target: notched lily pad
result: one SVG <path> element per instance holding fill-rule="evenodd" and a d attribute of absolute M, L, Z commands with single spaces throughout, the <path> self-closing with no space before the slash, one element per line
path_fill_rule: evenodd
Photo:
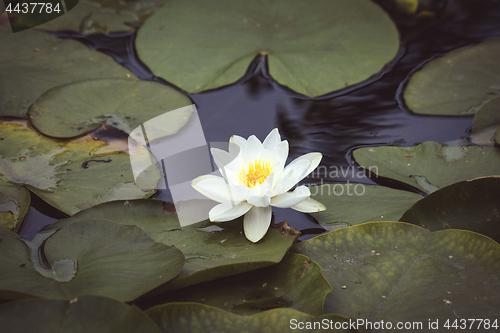
<path fill-rule="evenodd" d="M 421 69 L 413 74 L 404 92 L 404 99 L 409 108 L 415 113 L 435 115 L 473 115 L 484 107 L 491 100 L 500 96 L 500 64 L 498 60 L 500 53 L 500 38 L 496 37 L 480 44 L 455 50 L 442 57 L 431 60 Z"/>
<path fill-rule="evenodd" d="M 135 184 L 130 163 L 127 140 L 121 139 L 99 139 L 99 135 L 104 133 L 94 132 L 82 137 L 68 141 L 60 141 L 42 136 L 28 126 L 26 121 L 0 121 L 0 155 L 0 177 L 13 186 L 26 187 L 48 203 L 67 214 L 71 215 L 79 211 L 103 202 L 112 200 L 145 198 L 154 194 L 153 190 L 160 177 L 159 171 L 155 169 L 148 170 L 148 181 L 149 189 L 142 189 Z M 139 146 L 135 154 L 150 154 L 147 150 Z"/>
<path fill-rule="evenodd" d="M 7 231 L 0 231 L 0 267 L 0 300 L 15 296 L 12 291 L 47 298 L 68 300 L 85 295 L 95 295 L 108 297 L 123 301 L 129 301 L 170 280 L 177 275 L 184 263 L 184 256 L 177 248 L 156 242 L 138 227 L 123 225 L 109 221 L 95 221 L 87 219 L 77 221 L 58 230 L 52 229 L 41 232 L 30 242 L 24 240 L 14 233 Z"/>
<path fill-rule="evenodd" d="M 313 315 L 323 315 L 323 305 L 325 297 L 331 290 L 330 286 L 321 273 L 321 268 L 315 262 L 304 256 L 294 254 L 285 256 L 280 263 L 253 271 L 206 282 L 171 292 L 160 297 L 157 302 L 165 303 L 170 302 L 194 302 L 216 307 L 231 312 L 244 315 L 249 315 L 276 308 L 289 308 Z M 141 308 L 150 307 L 152 303 L 147 302 L 143 304 L 139 304 Z"/>
<path fill-rule="evenodd" d="M 43 93 L 50 88 L 82 80 L 105 78 L 119 78 L 133 80 L 138 80 L 133 74 L 115 62 L 111 57 L 90 49 L 81 43 L 73 40 L 56 38 L 46 33 L 29 30 L 14 34 L 9 27 L 0 27 L 0 60 L 0 72 L 2 76 L 0 83 L 0 116 L 27 117 L 27 112 L 32 103 Z M 79 10 L 73 10 L 68 15 Z"/>
<path fill-rule="evenodd" d="M 361 184 L 327 184 L 319 186 L 310 186 L 311 197 L 325 205 L 326 210 L 313 215 L 323 227 L 328 230 L 344 224 L 347 226 L 372 221 L 391 221 L 398 220 L 408 208 L 423 197 L 417 194 L 385 187 L 377 186 L 369 186 Z"/>
<path fill-rule="evenodd" d="M 88 332 L 103 333 L 119 332 L 128 333 L 142 332 L 147 333 L 160 333 L 159 328 L 148 316 L 135 307 L 107 298 L 95 296 L 82 296 L 69 301 L 37 299 L 23 300 L 0 305 L 0 327 L 8 333 L 24 333 L 28 332 L 51 333 L 55 332 L 76 333 Z"/>
<path fill-rule="evenodd" d="M 262 240 L 255 244 L 247 240 L 243 234 L 243 225 L 242 218 L 233 221 L 220 223 L 213 223 L 208 220 L 181 228 L 177 215 L 170 213 L 164 213 L 163 202 L 158 200 L 134 200 L 132 201 L 115 201 L 96 206 L 81 212 L 68 219 L 58 221 L 45 229 L 49 230 L 81 220 L 107 220 L 127 225 L 136 225 L 143 229 L 156 241 L 169 245 L 174 245 L 182 251 L 186 259 L 186 263 L 180 272 L 177 278 L 149 293 L 146 297 L 150 297 L 171 290 L 181 288 L 201 282 L 249 271 L 280 262 L 286 252 L 292 244 L 294 237 L 284 237 L 277 229 L 270 230 Z"/>
<path fill-rule="evenodd" d="M 473 232 L 460 230 L 445 230 L 432 233 L 421 227 L 405 223 L 389 222 L 371 222 L 337 230 L 303 242 L 292 247 L 291 252 L 303 254 L 314 260 L 322 267 L 324 275 L 331 285 L 333 290 L 325 299 L 325 312 L 339 314 L 355 318 L 396 323 L 401 322 L 420 322 L 424 325 L 437 319 L 441 322 L 445 318 L 475 318 L 479 316 L 493 320 L 500 319 L 497 309 L 500 302 L 500 281 L 498 277 L 500 272 L 500 245 L 487 237 Z"/>
<path fill-rule="evenodd" d="M 61 137 L 65 138 L 78 136 L 96 129 L 103 125 L 109 125 L 129 133 L 134 129 L 150 119 L 165 113 L 192 104 L 188 97 L 169 87 L 155 82 L 117 79 L 103 79 L 78 82 L 53 88 L 49 90 L 40 97 L 29 110 L 29 115 L 35 128 L 42 133 L 54 137 Z"/>
<path fill-rule="evenodd" d="M 169 303 L 164 305 L 155 307 L 145 312 L 158 324 L 162 332 L 176 332 L 180 333 L 189 332 L 207 332 L 230 333 L 237 332 L 260 333 L 290 332 L 300 328 L 300 331 L 305 330 L 308 332 L 340 332 L 359 332 L 349 327 L 349 319 L 339 315 L 330 314 L 315 317 L 292 309 L 274 309 L 250 316 L 237 315 L 214 307 L 191 303 Z M 319 325 L 325 321 L 325 326 Z M 317 326 L 313 326 L 315 321 Z"/>
<path fill-rule="evenodd" d="M 17 186 L 3 180 L 0 175 L 0 229 L 11 230 L 18 231 L 29 208 L 30 202 L 30 195 L 28 190 L 22 187 Z"/>
<path fill-rule="evenodd" d="M 460 181 L 494 175 L 500 175 L 500 149 L 492 147 L 476 146 L 455 147 L 443 145 L 430 141 L 413 147 L 390 147 L 386 146 L 361 148 L 354 151 L 353 155 L 357 163 L 366 169 L 370 168 L 379 176 L 393 179 L 413 186 L 427 193 L 431 193 L 443 187 Z"/>
<path fill-rule="evenodd" d="M 136 42 L 139 56 L 154 73 L 190 93 L 196 93 L 234 83 L 243 76 L 252 60 L 259 54 L 267 56 L 271 76 L 281 84 L 307 96 L 319 96 L 365 80 L 382 69 L 396 54 L 399 46 L 397 29 L 387 14 L 370 0 L 317 0 L 313 4 L 297 0 L 287 1 L 281 0 L 263 3 L 255 0 L 186 1 L 182 0 L 172 0 L 154 14 L 139 30 Z"/>
<path fill-rule="evenodd" d="M 433 193 L 419 201 L 404 213 L 400 221 L 416 224 L 424 227 L 431 231 L 450 229 L 460 229 L 473 231 L 487 236 L 500 243 L 500 177 L 486 177 L 467 181 L 463 181 L 443 188 Z"/>

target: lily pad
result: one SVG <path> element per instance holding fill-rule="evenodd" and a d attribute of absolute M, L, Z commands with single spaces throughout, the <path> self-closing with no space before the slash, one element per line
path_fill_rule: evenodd
<path fill-rule="evenodd" d="M 419 200 L 423 198 L 421 195 L 404 191 L 378 186 L 368 186 L 361 184 L 327 184 L 319 186 L 310 186 L 311 197 L 325 205 L 326 210 L 313 215 L 324 228 L 328 229 L 343 223 L 351 225 L 372 221 L 394 221 L 399 219 L 409 207 Z"/>
<path fill-rule="evenodd" d="M 493 147 L 474 146 L 458 147 L 447 146 L 431 141 L 412 147 L 387 147 L 389 146 L 361 148 L 354 151 L 353 155 L 357 163 L 366 169 L 370 169 L 379 176 L 390 178 L 411 185 L 425 192 L 430 193 L 448 185 L 465 180 L 494 175 L 500 175 L 500 150 Z"/>
<path fill-rule="evenodd" d="M 150 189 L 141 189 L 135 184 L 130 163 L 127 140 L 121 139 L 98 139 L 102 133 L 95 132 L 83 137 L 69 141 L 60 141 L 42 136 L 28 126 L 26 121 L 0 121 L 0 177 L 7 181 L 12 185 L 20 187 L 24 186 L 48 203 L 65 213 L 71 215 L 79 211 L 103 202 L 112 200 L 145 198 L 151 196 L 158 180 L 160 176 L 157 170 L 153 169 L 149 170 L 153 176 L 145 178 L 151 180 Z M 150 154 L 147 150 L 141 147 L 137 147 L 137 154 Z"/>
<path fill-rule="evenodd" d="M 94 130 L 103 125 L 109 125 L 129 133 L 143 123 L 161 114 L 192 104 L 188 97 L 169 87 L 158 83 L 147 81 L 137 81 L 114 79 L 104 79 L 79 82 L 52 88 L 42 95 L 29 110 L 29 114 L 34 127 L 44 134 L 55 137 L 74 137 Z"/>
<path fill-rule="evenodd" d="M 177 248 L 156 242 L 138 227 L 123 225 L 108 221 L 80 220 L 59 230 L 50 230 L 41 232 L 30 242 L 22 240 L 20 236 L 8 231 L 0 231 L 0 267 L 0 299 L 13 298 L 12 291 L 47 298 L 68 300 L 85 295 L 104 296 L 123 301 L 130 301 L 173 278 L 177 275 L 184 263 L 184 256 Z"/>
<path fill-rule="evenodd" d="M 1 61 L 0 66 L 1 79 L 0 84 L 0 116 L 27 117 L 28 108 L 40 95 L 50 88 L 61 85 L 83 80 L 105 78 L 119 78 L 133 80 L 138 80 L 133 74 L 115 62 L 111 57 L 90 49 L 81 43 L 66 39 L 58 39 L 46 33 L 28 30 L 21 33 L 13 34 L 9 27 L 0 27 L 0 56 Z"/>
<path fill-rule="evenodd" d="M 164 305 L 155 307 L 145 312 L 158 324 L 162 332 L 175 332 L 179 333 L 188 332 L 206 332 L 231 333 L 235 332 L 264 333 L 287 332 L 297 330 L 311 332 L 325 332 L 328 328 L 328 332 L 359 332 L 349 327 L 349 319 L 342 316 L 330 314 L 316 317 L 291 309 L 274 309 L 250 316 L 237 315 L 214 307 L 192 303 L 169 303 Z M 326 326 L 319 326 L 324 322 Z M 336 325 L 340 329 L 335 329 Z"/>
<path fill-rule="evenodd" d="M 308 240 L 292 247 L 291 252 L 304 254 L 314 260 L 322 267 L 324 275 L 331 285 L 333 290 L 325 299 L 325 312 L 338 314 L 368 320 L 372 322 L 383 320 L 395 324 L 399 322 L 419 322 L 423 324 L 420 328 L 413 326 L 410 332 L 428 328 L 428 322 L 438 320 L 443 325 L 446 319 L 459 318 L 488 318 L 492 321 L 500 317 L 497 310 L 500 303 L 500 281 L 498 277 L 500 272 L 500 245 L 487 237 L 473 232 L 460 230 L 445 230 L 432 233 L 418 226 L 405 223 L 389 222 L 372 222 L 338 230 Z"/>
<path fill-rule="evenodd" d="M 28 210 L 30 205 L 30 195 L 28 190 L 22 187 L 17 186 L 5 181 L 0 178 L 0 229 L 11 230 L 17 231 L 19 229 Z"/>
<path fill-rule="evenodd" d="M 189 0 L 172 0 L 154 14 L 139 30 L 136 42 L 139 56 L 154 73 L 190 93 L 195 93 L 233 83 L 243 76 L 252 60 L 259 54 L 268 56 L 269 74 L 279 83 L 307 96 L 318 96 L 363 81 L 379 71 L 396 55 L 399 45 L 397 29 L 387 14 L 370 0 L 317 0 L 313 4 L 297 0 L 289 1 L 281 0 L 263 3 L 255 0 L 225 0 L 217 1 Z"/>
<path fill-rule="evenodd" d="M 194 302 L 216 307 L 231 312 L 244 315 L 250 315 L 274 308 L 289 308 L 313 315 L 322 315 L 324 299 L 331 290 L 330 286 L 321 273 L 321 268 L 313 261 L 302 255 L 293 254 L 287 256 L 278 264 L 252 271 L 199 284 L 171 292 L 158 298 L 161 303 L 174 302 Z M 150 304 L 139 304 L 141 308 L 150 307 Z"/>
<path fill-rule="evenodd" d="M 435 115 L 457 115 L 468 116 L 473 115 L 483 107 L 492 99 L 500 96 L 500 64 L 498 60 L 500 53 L 500 38 L 496 37 L 477 45 L 452 51 L 442 57 L 433 59 L 421 69 L 413 74 L 404 92 L 404 99 L 409 108 L 415 113 Z"/>
<path fill-rule="evenodd" d="M 499 140 L 494 140 L 495 134 L 499 133 L 500 123 L 500 98 L 496 98 L 491 100 L 482 107 L 476 114 L 473 121 L 473 125 L 471 133 L 471 139 L 474 143 L 479 144 L 492 144 L 494 141 L 498 144 L 500 144 Z"/>
<path fill-rule="evenodd" d="M 70 301 L 37 299 L 22 300 L 0 305 L 0 324 L 3 330 L 10 333 L 24 333 L 28 332 L 49 333 L 57 332 L 74 333 L 82 333 L 86 332 L 105 333 L 119 332 L 128 333 L 142 332 L 147 333 L 157 333 L 161 332 L 158 327 L 150 318 L 137 308 L 111 299 L 95 296 L 82 296 Z"/>
<path fill-rule="evenodd" d="M 165 3 L 168 0 L 143 0 L 127 1 L 105 0 L 80 0 L 76 10 L 69 13 L 38 27 L 40 29 L 53 31 L 66 30 L 75 31 L 84 34 L 91 34 L 106 33 L 124 31 L 133 31 L 143 24 L 143 22 Z"/>
<path fill-rule="evenodd" d="M 416 224 L 424 227 L 431 231 L 450 229 L 463 229 L 477 232 L 490 237 L 494 240 L 500 243 L 500 177 L 488 177 L 467 181 L 463 181 L 443 188 L 431 194 L 418 202 L 412 207 L 401 217 L 400 221 Z"/>
<path fill-rule="evenodd" d="M 243 222 L 241 218 L 229 222 L 213 223 L 208 220 L 187 226 L 181 227 L 177 215 L 169 212 L 164 212 L 162 200 L 134 200 L 132 201 L 117 201 L 105 203 L 80 212 L 69 219 L 58 221 L 45 229 L 49 230 L 81 220 L 107 220 L 127 225 L 137 225 L 147 232 L 154 240 L 169 245 L 174 245 L 182 251 L 186 259 L 186 263 L 180 272 L 177 278 L 146 295 L 147 298 L 167 291 L 184 287 L 206 281 L 253 270 L 280 262 L 286 252 L 292 244 L 294 237 L 285 237 L 276 229 L 269 230 L 265 237 L 255 244 L 247 240 L 243 233 Z"/>

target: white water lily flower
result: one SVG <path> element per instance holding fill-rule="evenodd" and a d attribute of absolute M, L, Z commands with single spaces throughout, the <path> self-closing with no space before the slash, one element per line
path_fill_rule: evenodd
<path fill-rule="evenodd" d="M 298 211 L 310 213 L 326 210 L 322 204 L 310 198 L 310 192 L 307 186 L 299 186 L 289 193 L 289 190 L 316 168 L 320 162 L 322 157 L 321 153 L 310 153 L 299 157 L 285 167 L 285 162 L 288 156 L 288 141 L 282 141 L 278 130 L 274 128 L 262 143 L 253 135 L 246 140 L 239 136 L 233 135 L 230 140 L 229 152 L 215 148 L 211 148 L 212 155 L 224 178 L 211 175 L 201 176 L 192 181 L 192 185 L 198 192 L 212 200 L 220 203 L 209 211 L 209 217 L 212 222 L 218 222 L 229 221 L 244 215 L 244 234 L 251 242 L 256 242 L 263 238 L 270 226 L 272 210 L 271 206 L 282 208 L 291 208 Z"/>

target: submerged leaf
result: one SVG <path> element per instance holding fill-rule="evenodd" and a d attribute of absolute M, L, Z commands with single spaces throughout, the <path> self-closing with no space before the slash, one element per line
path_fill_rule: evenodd
<path fill-rule="evenodd" d="M 0 156 L 0 176 L 14 186 L 24 186 L 36 194 L 46 202 L 67 214 L 71 215 L 81 210 L 109 200 L 145 198 L 151 196 L 160 176 L 158 170 L 154 169 L 149 170 L 151 176 L 147 178 L 149 189 L 142 189 L 135 184 L 127 148 L 127 141 L 122 139 L 98 139 L 98 133 L 94 133 L 69 141 L 60 141 L 42 136 L 28 126 L 26 121 L 0 121 Z M 134 153 L 141 155 L 150 153 L 139 145 Z"/>
<path fill-rule="evenodd" d="M 214 1 L 192 0 L 172 0 L 154 14 L 138 31 L 137 48 L 140 57 L 155 74 L 191 93 L 195 93 L 233 83 L 243 76 L 252 60 L 259 54 L 268 56 L 270 75 L 281 84 L 307 96 L 318 96 L 363 81 L 379 71 L 395 56 L 399 46 L 398 33 L 395 26 L 387 14 L 370 0 L 317 0 L 312 3 L 298 0 L 264 2 L 252 0 L 226 0 Z"/>
<path fill-rule="evenodd" d="M 22 187 L 17 186 L 5 181 L 0 177 L 0 229 L 11 230 L 17 231 L 20 227 L 27 212 L 31 201 L 29 191 Z"/>
<path fill-rule="evenodd" d="M 76 10 L 69 13 L 38 27 L 40 29 L 54 31 L 66 30 L 75 31 L 84 34 L 92 34 L 116 32 L 127 31 L 133 31 L 138 27 L 151 15 L 162 6 L 168 0 L 139 0 L 127 1 L 105 0 L 79 0 Z"/>
<path fill-rule="evenodd" d="M 291 252 L 303 254 L 314 260 L 322 267 L 324 275 L 331 285 L 333 290 L 325 299 L 325 313 L 336 313 L 373 322 L 382 320 L 386 322 L 419 322 L 426 326 L 428 322 L 438 319 L 440 323 L 448 318 L 476 318 L 480 316 L 491 320 L 500 319 L 497 309 L 500 302 L 500 281 L 498 277 L 500 272 L 500 245 L 489 238 L 473 232 L 458 230 L 445 230 L 432 233 L 420 227 L 406 223 L 390 222 L 371 222 L 337 230 L 303 242 L 292 247 Z M 427 326 L 413 327 L 414 332 Z"/>

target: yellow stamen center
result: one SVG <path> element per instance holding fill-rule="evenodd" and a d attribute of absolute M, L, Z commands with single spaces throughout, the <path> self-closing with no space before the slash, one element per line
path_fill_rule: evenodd
<path fill-rule="evenodd" d="M 273 167 L 270 162 L 262 161 L 259 159 L 255 159 L 255 162 L 249 162 L 248 173 L 242 165 L 239 173 L 237 177 L 240 184 L 244 185 L 248 187 L 253 188 L 258 184 L 262 184 L 265 180 L 273 171 Z"/>

